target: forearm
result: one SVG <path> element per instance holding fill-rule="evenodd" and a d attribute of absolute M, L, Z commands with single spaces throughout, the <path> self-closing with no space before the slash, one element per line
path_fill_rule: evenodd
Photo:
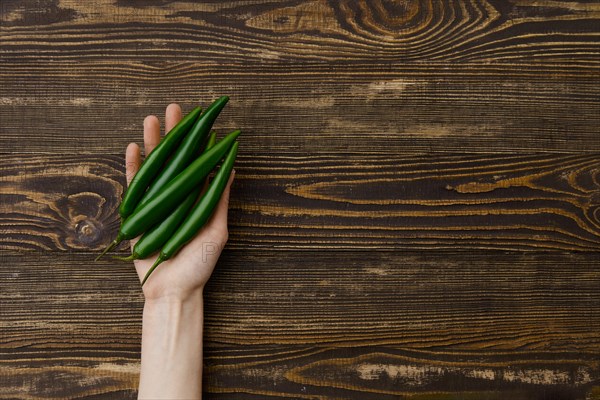
<path fill-rule="evenodd" d="M 202 369 L 203 300 L 202 291 L 197 293 L 182 300 L 174 298 L 147 301 L 144 307 L 143 319 L 141 367 L 139 394 L 140 399 L 201 399 Z"/>

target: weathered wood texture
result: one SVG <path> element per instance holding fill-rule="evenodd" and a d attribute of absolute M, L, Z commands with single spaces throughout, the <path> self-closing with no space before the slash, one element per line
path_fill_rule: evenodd
<path fill-rule="evenodd" d="M 482 251 L 425 253 L 307 251 L 227 250 L 223 256 L 206 292 L 207 390 L 212 393 L 228 392 L 227 398 L 249 398 L 236 392 L 295 398 L 394 398 L 383 394 L 417 394 L 435 391 L 450 392 L 436 398 L 451 398 L 452 391 L 482 392 L 470 398 L 503 398 L 497 391 L 515 392 L 517 398 L 535 398 L 540 390 L 550 394 L 567 393 L 567 398 L 591 391 L 600 377 L 599 353 L 600 295 L 596 285 L 600 277 L 600 259 L 587 253 L 535 255 Z M 140 324 L 142 300 L 131 264 L 105 261 L 91 269 L 89 253 L 38 256 L 2 254 L 0 305 L 2 310 L 0 369 L 3 396 L 16 395 L 29 387 L 32 395 L 81 397 L 94 393 L 125 393 L 135 387 L 139 365 Z"/>
<path fill-rule="evenodd" d="M 28 151 L 49 151 L 48 142 L 53 149 L 120 153 L 128 141 L 138 140 L 141 118 L 148 113 L 161 113 L 166 101 L 179 101 L 188 106 L 226 92 L 234 99 L 219 122 L 223 128 L 244 128 L 244 147 L 249 150 L 332 152 L 363 149 L 363 138 L 371 143 L 370 150 L 383 152 L 432 151 L 510 152 L 515 151 L 600 151 L 596 128 L 600 123 L 599 78 L 599 6 L 597 2 L 529 1 L 368 1 L 197 2 L 129 1 L 2 1 L 0 55 L 3 65 L 0 75 L 0 146 L 7 151 L 21 151 L 19 137 L 28 140 Z"/>
<path fill-rule="evenodd" d="M 418 156 L 407 157 L 364 154 L 327 155 L 261 154 L 241 149 L 236 168 L 237 174 L 231 202 L 231 245 L 235 247 L 310 248 L 437 248 L 554 249 L 598 252 L 600 247 L 600 154 L 576 156 L 554 155 L 519 156 L 470 155 Z M 0 169 L 4 178 L 0 190 L 0 244 L 4 249 L 23 250 L 99 250 L 113 239 L 119 224 L 118 201 L 122 196 L 124 174 L 122 156 L 39 156 L 21 155 L 3 155 L 6 165 Z"/>
<path fill-rule="evenodd" d="M 206 294 L 206 397 L 217 399 L 537 399 L 600 399 L 600 4 L 596 1 L 453 0 L 359 1 L 253 1 L 1 0 L 0 11 L 0 398 L 130 399 L 136 397 L 142 299 L 131 265 L 106 262 L 91 266 L 92 254 L 114 234 L 123 182 L 122 153 L 127 143 L 141 139 L 141 122 L 146 114 L 162 114 L 167 102 L 178 102 L 187 108 L 226 93 L 233 98 L 216 125 L 220 133 L 240 126 L 244 132 L 231 205 L 230 241 Z"/>
<path fill-rule="evenodd" d="M 599 72 L 558 67 L 433 64 L 382 64 L 376 60 L 368 66 L 339 65 L 216 66 L 199 63 L 96 62 L 4 63 L 0 72 L 0 147 L 6 151 L 64 152 L 121 153 L 129 141 L 139 141 L 143 117 L 150 113 L 162 115 L 167 102 L 178 101 L 188 110 L 199 101 L 204 105 L 222 93 L 233 98 L 216 125 L 220 132 L 241 128 L 244 133 L 244 150 L 250 152 L 346 153 L 363 151 L 367 142 L 369 151 L 392 155 L 420 152 L 560 152 L 600 152 L 597 128 L 600 124 Z"/>
<path fill-rule="evenodd" d="M 203 59 L 219 64 L 256 62 L 271 63 L 290 61 L 372 61 L 433 62 L 437 61 L 503 63 L 595 65 L 598 60 L 598 22 L 600 7 L 596 1 L 540 1 L 514 0 L 428 1 L 410 0 L 398 2 L 379 0 L 369 2 L 339 1 L 244 1 L 174 2 L 157 0 L 137 1 L 130 0 L 83 2 L 76 0 L 4 0 L 2 4 L 3 56 L 9 60 L 58 60 L 133 59 L 142 61 L 163 61 L 170 57 L 179 61 Z"/>

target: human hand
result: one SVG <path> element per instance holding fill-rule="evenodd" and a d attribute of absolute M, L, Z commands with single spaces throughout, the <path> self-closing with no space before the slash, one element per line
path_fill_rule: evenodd
<path fill-rule="evenodd" d="M 213 215 L 195 238 L 182 248 L 177 255 L 161 264 L 152 274 L 144 285 L 143 290 L 146 300 L 152 300 L 173 298 L 182 300 L 202 291 L 214 268 L 222 250 L 228 239 L 227 219 L 230 189 L 235 174 L 234 170 Z M 160 143 L 160 122 L 156 116 L 150 115 L 144 119 L 144 140 L 145 154 L 147 155 Z M 128 186 L 141 164 L 140 147 L 135 143 L 129 143 L 126 152 L 126 173 Z M 182 118 L 181 108 L 176 104 L 170 104 L 167 108 L 165 114 L 165 132 L 170 131 Z M 158 256 L 154 255 L 146 259 L 134 261 L 137 273 L 141 281 Z M 130 241 L 132 249 L 139 238 Z"/>

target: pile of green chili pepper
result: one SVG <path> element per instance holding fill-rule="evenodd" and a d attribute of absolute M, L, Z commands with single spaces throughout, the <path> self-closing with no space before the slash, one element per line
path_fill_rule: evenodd
<path fill-rule="evenodd" d="M 142 281 L 142 286 L 157 266 L 175 255 L 185 244 L 189 242 L 204 225 L 213 213 L 224 190 L 232 170 L 238 149 L 237 138 L 241 132 L 237 130 L 230 133 L 217 142 L 215 132 L 211 132 L 212 125 L 228 101 L 228 97 L 224 96 L 216 100 L 202 113 L 201 107 L 196 107 L 174 127 L 144 161 L 126 191 L 119 209 L 121 224 L 117 236 L 96 259 L 97 260 L 124 240 L 143 235 L 135 245 L 131 257 L 115 257 L 124 260 L 132 260 L 146 258 L 155 253 L 160 252 L 156 261 Z M 213 179 L 209 181 L 208 176 L 217 166 L 223 160 Z M 202 188 L 205 183 L 209 183 L 207 189 L 202 194 Z"/>

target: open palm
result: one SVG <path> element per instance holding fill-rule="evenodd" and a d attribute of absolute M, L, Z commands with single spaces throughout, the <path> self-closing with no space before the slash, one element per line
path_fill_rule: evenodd
<path fill-rule="evenodd" d="M 227 219 L 230 188 L 236 171 L 233 171 L 226 187 L 214 213 L 202 230 L 171 259 L 161 264 L 152 274 L 143 287 L 146 300 L 172 296 L 183 297 L 202 289 L 210 277 L 222 250 L 228 239 Z M 157 117 L 150 115 L 144 119 L 144 146 L 146 156 L 158 145 L 161 139 L 160 130 L 160 123 Z M 140 147 L 134 143 L 129 143 L 126 152 L 126 168 L 128 185 L 140 167 L 141 161 Z M 165 132 L 171 130 L 182 118 L 181 108 L 176 104 L 170 104 L 167 108 L 165 114 Z M 146 259 L 134 261 L 137 273 L 141 281 L 158 256 L 154 255 Z M 131 240 L 132 249 L 139 238 Z"/>

